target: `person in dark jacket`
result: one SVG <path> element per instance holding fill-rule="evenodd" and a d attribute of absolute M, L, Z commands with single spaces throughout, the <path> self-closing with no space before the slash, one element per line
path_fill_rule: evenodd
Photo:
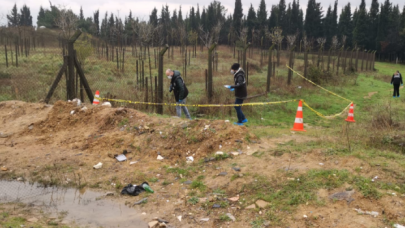
<path fill-rule="evenodd" d="M 399 72 L 400 71 L 396 71 L 396 72 L 392 77 L 391 84 L 393 84 L 394 90 L 393 96 L 394 98 L 396 97 L 400 97 L 399 93 L 399 89 L 400 85 L 403 85 L 402 76 Z"/>
<path fill-rule="evenodd" d="M 183 80 L 179 71 L 174 71 L 170 69 L 167 69 L 166 72 L 167 77 L 171 80 L 169 91 L 169 92 L 173 91 L 175 96 L 176 104 L 186 104 L 186 99 L 188 95 L 188 90 Z M 187 118 L 191 120 L 191 117 L 188 110 L 186 106 L 176 106 L 176 112 L 178 117 L 181 117 L 181 111 L 183 110 Z"/>
<path fill-rule="evenodd" d="M 245 98 L 246 100 L 247 96 L 247 89 L 246 84 L 245 73 L 242 68 L 240 68 L 240 63 L 236 63 L 231 66 L 231 73 L 234 77 L 234 81 L 235 85 L 225 85 L 226 88 L 230 89 L 230 91 L 235 91 L 235 104 L 243 104 Z M 237 113 L 238 120 L 235 124 L 241 126 L 248 121 L 245 117 L 242 111 L 242 106 L 234 106 L 235 109 Z"/>

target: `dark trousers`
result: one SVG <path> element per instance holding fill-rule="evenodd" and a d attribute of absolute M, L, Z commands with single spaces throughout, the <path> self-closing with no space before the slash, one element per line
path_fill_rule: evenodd
<path fill-rule="evenodd" d="M 245 120 L 245 117 L 242 111 L 242 107 L 240 106 L 234 106 L 235 110 L 236 110 L 238 119 L 238 123 L 242 123 L 243 120 Z M 235 103 L 236 104 L 243 104 L 243 101 L 245 100 L 236 98 Z"/>
<path fill-rule="evenodd" d="M 399 97 L 399 90 L 400 84 L 393 84 L 394 88 L 393 96 L 395 97 L 395 96 Z"/>

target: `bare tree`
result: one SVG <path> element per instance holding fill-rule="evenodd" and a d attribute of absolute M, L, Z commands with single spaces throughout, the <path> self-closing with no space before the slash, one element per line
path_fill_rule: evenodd
<path fill-rule="evenodd" d="M 206 31 L 204 30 L 202 25 L 201 24 L 199 28 L 200 32 L 200 39 L 205 47 L 208 49 L 212 46 L 211 45 L 217 42 L 218 42 L 219 36 L 219 34 L 222 28 L 222 24 L 221 22 L 217 22 L 219 23 L 210 30 L 212 31 Z"/>
<path fill-rule="evenodd" d="M 66 7 L 64 6 L 59 6 L 59 14 L 57 18 L 55 20 L 56 25 L 62 30 L 62 36 L 66 39 L 70 37 L 72 32 L 76 29 L 77 24 L 78 20 L 77 16 L 73 13 L 71 9 L 66 9 Z"/>
<path fill-rule="evenodd" d="M 319 45 L 318 54 L 318 59 L 317 66 L 319 67 L 320 62 L 322 62 L 322 69 L 323 67 L 323 56 L 322 52 L 324 47 L 324 45 L 326 42 L 326 38 L 322 37 L 318 38 L 316 39 L 318 40 L 316 40 Z"/>
<path fill-rule="evenodd" d="M 154 26 L 151 24 L 147 23 L 143 21 L 137 24 L 134 24 L 135 28 L 134 27 L 135 32 L 137 35 L 142 46 L 147 46 L 151 44 L 153 38 L 153 34 L 155 30 Z"/>
<path fill-rule="evenodd" d="M 289 35 L 288 34 L 287 39 L 289 46 L 290 49 L 294 44 L 296 40 L 297 36 L 297 34 L 293 34 L 295 35 Z"/>
<path fill-rule="evenodd" d="M 339 44 L 337 36 L 335 36 L 337 35 L 333 36 L 332 41 L 332 49 L 335 50 L 337 49 L 335 48 L 337 48 Z"/>
<path fill-rule="evenodd" d="M 268 37 L 272 42 L 272 43 L 277 44 L 278 48 L 277 53 L 277 64 L 279 67 L 280 61 L 280 53 L 282 41 L 284 38 L 284 36 L 282 36 L 282 29 L 278 27 L 276 27 L 272 29 L 271 32 L 267 32 L 267 34 L 266 34 Z"/>

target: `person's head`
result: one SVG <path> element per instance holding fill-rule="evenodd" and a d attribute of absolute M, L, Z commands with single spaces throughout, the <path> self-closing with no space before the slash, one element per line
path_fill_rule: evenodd
<path fill-rule="evenodd" d="M 169 69 L 166 70 L 166 77 L 167 75 L 168 79 L 172 79 L 173 74 L 174 74 L 173 70 Z"/>
<path fill-rule="evenodd" d="M 240 64 L 238 63 L 234 63 L 231 67 L 231 74 L 235 74 L 237 70 L 238 71 L 240 67 Z"/>
<path fill-rule="evenodd" d="M 397 69 L 396 74 L 399 74 L 399 70 L 398 71 Z"/>

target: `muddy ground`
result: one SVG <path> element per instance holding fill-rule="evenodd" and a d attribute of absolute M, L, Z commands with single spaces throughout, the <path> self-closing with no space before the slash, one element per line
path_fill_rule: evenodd
<path fill-rule="evenodd" d="M 103 192 L 114 192 L 113 200 L 132 207 L 135 214 L 142 214 L 143 219 L 148 222 L 157 217 L 168 220 L 171 227 L 253 227 L 264 214 L 277 213 L 277 220 L 266 219 L 256 227 L 388 227 L 386 220 L 395 221 L 402 221 L 405 215 L 404 196 L 394 196 L 386 194 L 378 200 L 371 200 L 358 191 L 354 193 L 352 202 L 330 200 L 327 196 L 351 187 L 348 183 L 334 189 L 319 189 L 316 193 L 318 204 L 310 203 L 301 204 L 294 210 L 284 210 L 270 201 L 263 205 L 256 201 L 261 199 L 250 187 L 260 180 L 257 176 L 261 176 L 272 182 L 281 184 L 290 181 L 295 181 L 294 177 L 314 169 L 344 169 L 354 173 L 356 167 L 362 167 L 364 175 L 371 179 L 380 173 L 364 161 L 354 157 L 325 156 L 321 151 L 326 148 L 317 148 L 304 153 L 279 151 L 279 146 L 292 141 L 298 144 L 320 139 L 290 132 L 274 137 L 264 137 L 258 138 L 246 127 L 235 126 L 224 120 L 186 120 L 173 117 L 162 118 L 155 115 L 148 115 L 133 109 L 96 106 L 77 107 L 76 103 L 60 101 L 52 105 L 14 101 L 0 102 L 0 166 L 5 170 L 0 172 L 2 179 L 20 179 L 38 182 L 47 185 L 54 185 L 80 188 Z M 140 184 L 146 180 L 156 192 L 152 194 L 144 193 L 138 196 L 124 196 L 119 194 L 122 188 L 129 183 Z M 120 154 L 126 149 L 128 161 L 117 162 L 113 155 Z M 376 211 L 380 216 L 361 215 L 353 209 L 359 209 L 366 211 Z M 148 196 L 148 203 L 132 206 L 133 203 Z M 223 217 L 227 213 L 233 214 L 237 221 Z M 99 162 L 103 163 L 101 170 L 92 168 Z M 186 164 L 188 156 L 194 157 L 194 162 Z M 226 198 L 240 196 L 235 202 Z M 220 150 L 226 155 L 214 155 Z M 218 204 L 221 208 L 213 208 L 213 204 Z M 163 160 L 157 160 L 158 155 L 163 156 Z M 194 205 L 192 198 L 200 201 Z M 0 205 L 3 211 L 8 208 Z M 208 221 L 200 220 L 209 217 Z M 253 204 L 255 209 L 249 209 Z M 177 216 L 182 216 L 181 222 Z"/>

